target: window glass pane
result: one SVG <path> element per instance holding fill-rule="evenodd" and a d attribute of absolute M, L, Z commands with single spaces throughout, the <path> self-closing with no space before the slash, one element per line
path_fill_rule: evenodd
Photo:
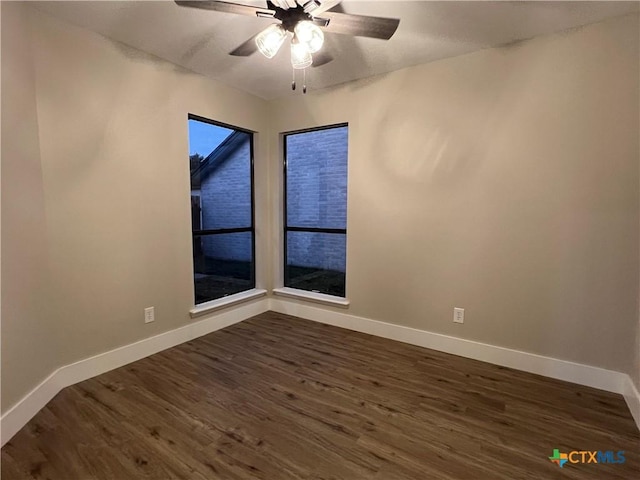
<path fill-rule="evenodd" d="M 225 128 L 191 119 L 189 125 L 191 185 L 192 224 L 194 231 L 201 230 L 248 227 L 252 226 L 251 185 L 251 134 Z"/>
<path fill-rule="evenodd" d="M 254 235 L 253 222 L 252 133 L 220 126 L 206 119 L 189 114 L 189 133 L 191 193 L 191 211 L 192 219 L 195 304 L 199 304 L 255 288 L 255 266 L 253 256 Z M 206 232 L 222 229 L 238 229 L 247 231 L 231 233 Z"/>
<path fill-rule="evenodd" d="M 308 232 L 287 232 L 287 251 L 285 279 L 285 286 L 310 291 L 345 297 L 346 238 L 346 234 L 313 233 Z"/>
<path fill-rule="evenodd" d="M 287 227 L 346 228 L 347 182 L 347 173 L 348 127 L 339 127 L 287 135 L 286 137 Z"/>
<path fill-rule="evenodd" d="M 202 235 L 193 235 L 195 296 L 197 304 L 254 288 L 255 284 L 253 274 L 252 232 L 243 232 L 239 233 Z"/>

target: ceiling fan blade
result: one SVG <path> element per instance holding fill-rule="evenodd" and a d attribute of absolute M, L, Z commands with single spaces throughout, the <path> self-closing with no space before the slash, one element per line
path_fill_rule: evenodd
<path fill-rule="evenodd" d="M 272 17 L 275 15 L 275 11 L 267 8 L 263 8 L 229 2 L 210 0 L 175 0 L 176 4 L 182 7 L 186 7 L 230 13 L 251 16 Z"/>
<path fill-rule="evenodd" d="M 326 11 L 321 16 L 329 20 L 329 24 L 323 28 L 326 32 L 333 33 L 367 37 L 387 40 L 391 38 L 397 29 L 400 21 L 399 19 L 368 16 L 357 15 Z"/>
<path fill-rule="evenodd" d="M 341 3 L 342 0 L 315 0 L 315 1 L 304 3 L 305 11 L 310 14 L 315 16 L 320 14 L 331 9 Z M 310 5 L 307 8 L 307 3 Z"/>
<path fill-rule="evenodd" d="M 243 57 L 250 56 L 258 50 L 255 40 L 258 34 L 256 34 L 247 40 L 229 53 L 229 55 L 235 56 L 239 56 Z"/>
<path fill-rule="evenodd" d="M 321 51 L 314 54 L 313 55 L 313 60 L 312 67 L 316 68 L 324 65 L 334 60 L 334 59 L 331 55 L 326 52 L 322 51 Z"/>
<path fill-rule="evenodd" d="M 270 0 L 270 3 L 274 4 L 274 6 L 276 6 L 285 10 L 287 10 L 290 8 L 296 8 L 297 4 L 295 0 Z"/>

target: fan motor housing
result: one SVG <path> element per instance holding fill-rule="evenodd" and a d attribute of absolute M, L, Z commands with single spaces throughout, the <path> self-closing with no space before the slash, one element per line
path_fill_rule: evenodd
<path fill-rule="evenodd" d="M 304 11 L 304 7 L 298 4 L 295 8 L 283 9 L 275 5 L 271 2 L 267 1 L 268 8 L 276 11 L 274 18 L 281 21 L 284 29 L 292 33 L 293 33 L 296 25 L 301 21 L 314 21 L 314 18 L 308 13 Z M 323 26 L 327 24 L 323 22 Z"/>

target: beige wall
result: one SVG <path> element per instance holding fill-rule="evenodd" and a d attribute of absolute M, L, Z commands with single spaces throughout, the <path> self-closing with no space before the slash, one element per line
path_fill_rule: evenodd
<path fill-rule="evenodd" d="M 269 103 L 14 4 L 2 2 L 2 409 L 3 413 L 57 367 L 186 324 L 192 301 L 187 124 L 187 112 L 258 131 L 256 150 L 257 259 L 259 287 L 279 286 L 270 271 L 279 271 L 280 173 L 277 132 L 345 121 L 350 123 L 349 231 L 347 292 L 353 314 L 632 373 L 638 314 L 639 270 L 638 17 L 623 17 L 566 34 L 536 39 L 510 48 L 489 50 Z M 466 307 L 466 324 L 452 325 L 452 307 Z M 156 306 L 156 323 L 144 325 L 142 311 L 146 306 Z"/>
<path fill-rule="evenodd" d="M 1 2 L 2 28 L 1 122 L 2 126 L 1 163 L 2 273 L 2 292 L 1 296 L 2 332 L 2 402 L 3 410 L 52 372 L 52 365 L 57 365 L 56 324 L 50 306 L 50 272 L 47 224 L 35 97 L 35 80 L 28 19 L 18 4 Z"/>
<path fill-rule="evenodd" d="M 534 39 L 508 48 L 486 50 L 316 92 L 271 102 L 273 133 L 339 122 L 349 122 L 349 161 L 347 291 L 351 314 L 630 373 L 634 357 L 638 286 L 638 157 L 638 16 L 627 16 L 567 33 Z M 452 324 L 453 306 L 466 308 L 465 325 Z M 280 159 L 276 153 L 271 157 L 272 182 L 280 182 Z M 273 220 L 280 220 L 280 198 L 273 198 Z M 274 244 L 282 240 L 274 230 Z"/>
<path fill-rule="evenodd" d="M 56 20 L 26 8 L 33 35 L 29 38 L 11 16 L 5 19 L 3 2 L 3 44 L 24 77 L 12 79 L 3 54 L 2 115 L 28 115 L 26 128 L 3 121 L 3 201 L 2 404 L 3 412 L 57 367 L 187 324 L 193 304 L 187 114 L 192 113 L 264 133 L 266 102 Z M 267 200 L 265 136 L 256 136 L 256 196 L 258 283 L 263 285 L 268 274 L 264 236 Z M 143 324 L 143 308 L 155 305 L 156 323 Z M 19 41 L 5 41 L 5 27 L 21 37 Z M 51 276 L 40 276 L 48 259 Z M 33 62 L 24 55 L 32 41 Z"/>
<path fill-rule="evenodd" d="M 631 378 L 635 385 L 636 389 L 640 392 L 640 286 L 639 284 L 637 309 L 638 313 L 638 320 L 636 324 L 636 349 L 634 361 L 630 373 Z M 638 107 L 638 111 L 640 112 L 640 95 L 636 99 Z M 638 130 L 638 134 L 640 137 L 640 124 Z M 637 75 L 640 76 L 640 71 Z M 640 155 L 639 160 L 640 162 Z M 640 243 L 639 248 L 640 250 Z"/>
<path fill-rule="evenodd" d="M 636 326 L 636 350 L 635 354 L 634 363 L 629 373 L 633 382 L 634 382 L 636 388 L 640 393 L 640 315 L 639 317 L 638 323 Z"/>

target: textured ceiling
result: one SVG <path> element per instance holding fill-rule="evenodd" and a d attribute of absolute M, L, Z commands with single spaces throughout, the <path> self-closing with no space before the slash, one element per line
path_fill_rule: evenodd
<path fill-rule="evenodd" d="M 606 18 L 639 11 L 639 2 L 549 2 L 365 1 L 344 0 L 339 7 L 346 13 L 400 18 L 400 26 L 390 41 L 327 34 L 324 49 L 335 59 L 331 63 L 308 70 L 308 84 L 311 89 L 317 89 L 489 47 L 502 45 L 529 38 L 599 21 Z M 268 99 L 297 94 L 290 90 L 291 72 L 288 49 L 282 48 L 271 61 L 258 53 L 250 57 L 231 57 L 227 53 L 270 24 L 271 20 L 180 7 L 170 1 L 86 2 L 32 2 L 32 6 L 67 22 L 89 29 L 112 39 L 256 95 Z M 247 0 L 239 3 L 264 6 L 264 2 Z"/>

